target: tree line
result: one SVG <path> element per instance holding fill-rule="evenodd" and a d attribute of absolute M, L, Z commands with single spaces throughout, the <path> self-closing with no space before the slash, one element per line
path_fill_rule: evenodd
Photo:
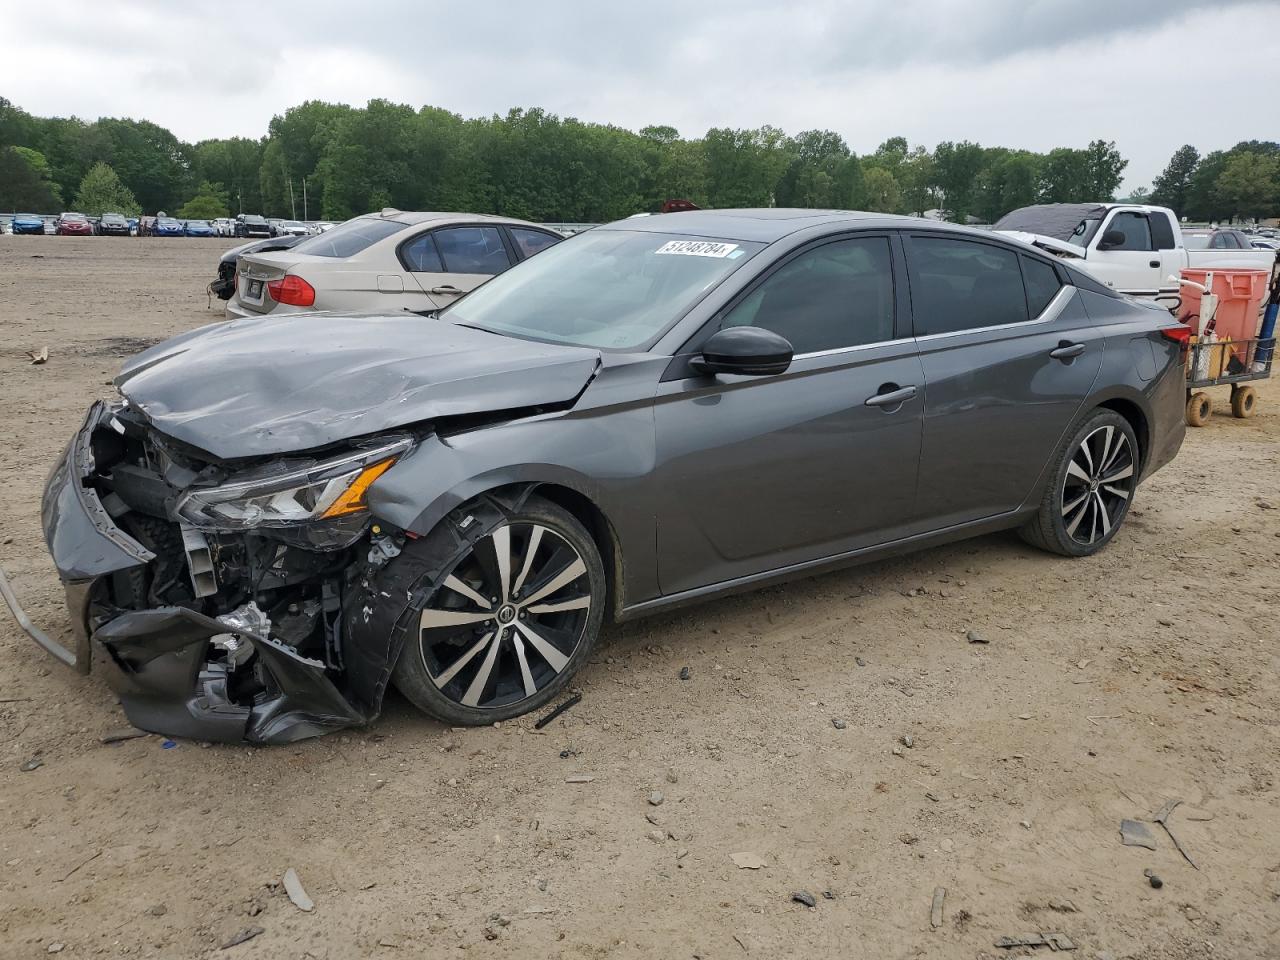
<path fill-rule="evenodd" d="M 35 117 L 0 97 L 0 210 L 158 212 L 205 219 L 239 212 L 294 217 L 324 218 L 338 220 L 387 206 L 415 210 L 469 210 L 551 222 L 600 222 L 658 209 L 665 199 L 682 198 L 706 207 L 781 206 L 856 209 L 911 214 L 938 209 L 950 220 L 993 222 L 1009 210 L 1034 203 L 1114 200 L 1127 163 L 1111 141 L 1095 140 L 1083 148 L 1059 147 L 1043 153 L 947 140 L 930 149 L 892 136 L 870 154 L 859 156 L 832 130 L 809 130 L 792 136 L 771 125 L 753 129 L 710 128 L 701 138 L 684 138 L 671 126 L 650 126 L 637 131 L 553 115 L 541 109 L 513 109 L 504 116 L 465 118 L 440 108 L 372 100 L 363 108 L 310 100 L 273 118 L 264 137 L 181 142 L 169 130 L 145 120 Z M 1270 215 L 1280 200 L 1276 167 L 1280 144 L 1251 142 L 1201 158 L 1191 146 L 1180 150 L 1149 195 L 1196 219 Z"/>

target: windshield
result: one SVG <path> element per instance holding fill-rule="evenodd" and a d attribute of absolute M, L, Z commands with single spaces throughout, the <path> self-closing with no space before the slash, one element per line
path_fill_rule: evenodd
<path fill-rule="evenodd" d="M 246 215 L 244 218 L 244 223 L 261 224 L 266 222 L 261 216 L 255 215 Z"/>
<path fill-rule="evenodd" d="M 1183 241 L 1186 249 L 1195 250 L 1200 250 L 1209 249 L 1211 240 L 1211 236 L 1207 234 L 1183 234 Z"/>
<path fill-rule="evenodd" d="M 377 217 L 363 217 L 350 220 L 323 233 L 309 238 L 291 248 L 294 252 L 322 257 L 345 258 L 356 255 L 375 243 L 405 229 L 407 224 Z"/>
<path fill-rule="evenodd" d="M 1101 221 L 1100 218 L 1086 218 L 1077 225 L 1071 235 L 1067 238 L 1069 243 L 1081 247 L 1086 247 L 1096 231 Z"/>
<path fill-rule="evenodd" d="M 168 218 L 160 218 L 158 221 L 159 225 L 166 227 L 170 227 L 181 226 L 176 220 Z"/>
<path fill-rule="evenodd" d="M 499 333 L 552 342 L 616 349 L 637 348 L 655 339 L 712 288 L 763 247 L 764 243 L 718 240 L 644 232 L 592 230 L 555 245 L 482 285 L 442 314 L 451 321 Z"/>

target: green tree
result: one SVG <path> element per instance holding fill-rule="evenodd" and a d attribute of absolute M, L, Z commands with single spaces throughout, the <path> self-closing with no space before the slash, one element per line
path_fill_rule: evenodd
<path fill-rule="evenodd" d="M 1165 169 L 1153 182 L 1150 200 L 1151 204 L 1168 207 L 1180 215 L 1184 213 L 1189 197 L 1193 176 L 1200 161 L 1200 155 L 1193 145 L 1188 144 L 1179 148 L 1173 155 Z"/>
<path fill-rule="evenodd" d="M 923 146 L 917 146 L 902 157 L 901 163 L 895 176 L 901 188 L 901 209 L 897 212 L 918 215 L 937 206 L 940 201 L 933 186 L 935 179 L 933 155 Z"/>
<path fill-rule="evenodd" d="M 0 210 L 19 212 L 48 213 L 60 210 L 62 206 L 62 199 L 57 186 L 48 176 L 48 166 L 42 155 L 27 147 L 0 147 Z"/>
<path fill-rule="evenodd" d="M 938 144 L 933 155 L 933 184 L 938 189 L 947 218 L 955 222 L 964 223 L 967 217 L 975 212 L 977 205 L 976 181 L 985 163 L 984 151 L 980 145 L 966 141 L 957 144 L 948 141 Z"/>
<path fill-rule="evenodd" d="M 1227 160 L 1216 180 L 1214 195 L 1232 220 L 1238 217 L 1259 218 L 1275 215 L 1280 198 L 1280 159 L 1273 155 L 1242 150 Z"/>
<path fill-rule="evenodd" d="M 131 191 L 125 186 L 112 168 L 104 163 L 96 163 L 85 175 L 80 183 L 74 205 L 79 211 L 91 216 L 99 216 L 106 212 L 114 212 L 128 216 L 137 215 L 141 210 Z"/>
<path fill-rule="evenodd" d="M 864 183 L 866 198 L 865 208 L 869 211 L 892 213 L 898 211 L 901 201 L 901 191 L 897 180 L 889 170 L 879 166 L 872 166 L 864 171 Z"/>
<path fill-rule="evenodd" d="M 203 181 L 197 189 L 196 194 L 179 209 L 177 216 L 183 219 L 210 220 L 228 216 L 229 210 L 227 195 L 221 184 Z"/>
<path fill-rule="evenodd" d="M 1094 140 L 1083 151 L 1083 162 L 1086 181 L 1087 200 L 1112 201 L 1123 179 L 1123 173 L 1129 162 L 1121 156 L 1113 141 Z"/>
<path fill-rule="evenodd" d="M 996 148 L 988 152 L 987 166 L 978 174 L 976 189 L 977 195 L 976 213 L 986 222 L 993 223 L 1012 210 L 1035 203 L 1040 156 L 1027 151 L 1012 151 Z"/>
<path fill-rule="evenodd" d="M 1137 187 L 1131 191 L 1127 197 L 1123 198 L 1123 202 L 1143 205 L 1152 203 L 1151 191 L 1144 187 Z"/>

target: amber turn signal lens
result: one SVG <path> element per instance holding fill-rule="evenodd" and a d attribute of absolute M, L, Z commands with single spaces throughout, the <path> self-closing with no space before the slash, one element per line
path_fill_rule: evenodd
<path fill-rule="evenodd" d="M 365 494 L 370 485 L 396 462 L 396 458 L 391 458 L 367 466 L 341 496 L 337 498 L 321 516 L 321 519 L 333 518 L 359 512 L 367 509 Z"/>

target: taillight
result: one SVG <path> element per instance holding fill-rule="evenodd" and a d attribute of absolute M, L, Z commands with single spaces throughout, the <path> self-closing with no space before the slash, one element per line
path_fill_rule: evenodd
<path fill-rule="evenodd" d="M 1190 326 L 1183 324 L 1176 325 L 1160 328 L 1160 332 L 1166 339 L 1180 344 L 1184 346 L 1188 345 L 1192 334 L 1192 330 Z"/>
<path fill-rule="evenodd" d="M 267 287 L 270 295 L 277 303 L 307 307 L 315 304 L 315 290 L 309 283 L 300 277 L 292 275 L 286 275 L 281 279 L 268 282 Z"/>

